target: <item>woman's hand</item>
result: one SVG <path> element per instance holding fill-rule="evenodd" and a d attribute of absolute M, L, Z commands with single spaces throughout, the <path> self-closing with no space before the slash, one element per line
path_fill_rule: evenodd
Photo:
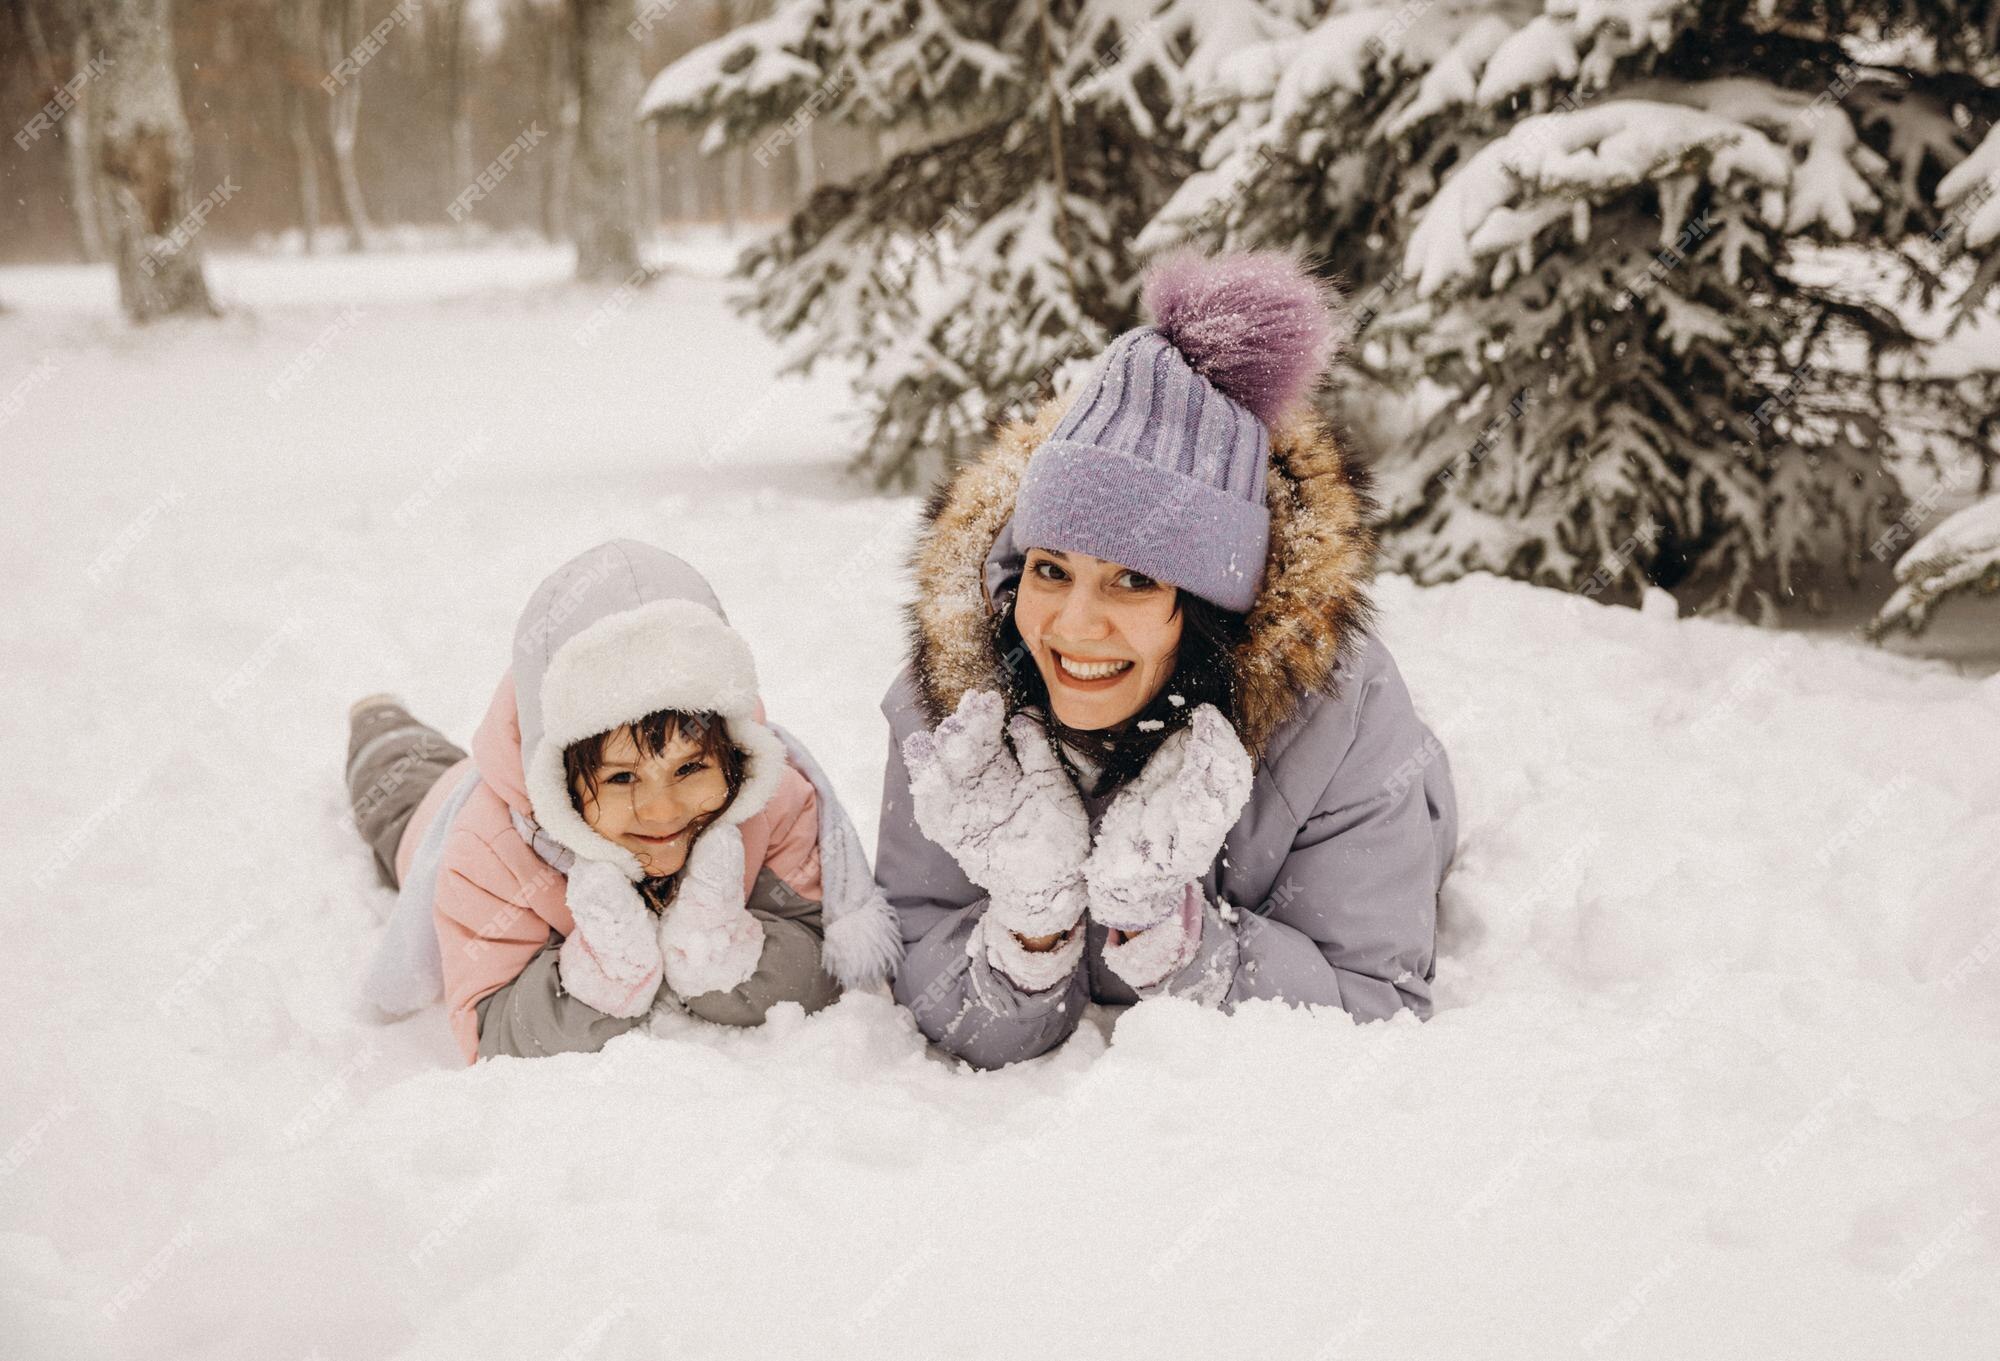
<path fill-rule="evenodd" d="M 1169 912 L 1162 920 L 1142 930 L 1128 932 L 1115 929 L 1108 931 L 1103 957 L 1106 967 L 1139 992 L 1163 983 L 1191 963 L 1200 947 L 1205 901 L 1197 885 L 1191 883 L 1184 888 L 1179 910 Z"/>
<path fill-rule="evenodd" d="M 989 892 L 992 911 L 1008 929 L 1031 939 L 1064 932 L 1080 918 L 1084 907 L 1080 869 L 1090 848 L 1089 823 L 1083 804 L 1039 722 L 1018 714 L 1006 728 L 1013 750 L 1002 739 L 1003 700 L 996 692 L 971 690 L 934 732 L 913 732 L 902 746 L 910 777 L 914 816 L 925 835 L 952 855 L 972 881 Z"/>
<path fill-rule="evenodd" d="M 910 776 L 914 817 L 925 835 L 953 856 L 971 881 L 988 891 L 988 907 L 977 927 L 988 963 L 1023 989 L 1039 992 L 1059 985 L 1072 975 L 1082 956 L 1082 933 L 1075 929 L 1088 905 L 1081 868 L 1091 846 L 1088 816 L 1041 723 L 1020 714 L 1007 726 L 1013 750 L 1002 740 L 1003 701 L 996 692 L 971 691 L 933 733 L 917 732 L 904 741 L 903 757 Z"/>
<path fill-rule="evenodd" d="M 1148 761 L 1141 773 L 1114 798 L 1100 825 L 1095 846 L 1084 867 L 1091 917 L 1114 930 L 1136 934 L 1162 921 L 1184 905 L 1186 887 L 1202 879 L 1249 798 L 1255 767 L 1232 727 L 1217 709 L 1205 703 L 1194 710 L 1188 726 L 1170 736 Z"/>
<path fill-rule="evenodd" d="M 1022 949 L 1032 953 L 1043 953 L 1055 949 L 1064 939 L 1068 932 L 1060 932 L 1037 936 L 1024 936 L 1017 932 L 1015 936 Z"/>

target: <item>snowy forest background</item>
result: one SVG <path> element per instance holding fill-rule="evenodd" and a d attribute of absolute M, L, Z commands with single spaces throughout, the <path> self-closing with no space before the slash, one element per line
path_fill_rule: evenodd
<path fill-rule="evenodd" d="M 1136 280 L 1146 258 L 1178 245 L 1298 249 L 1346 288 L 1355 307 L 1354 365 L 1330 397 L 1378 473 L 1389 565 L 1430 583 L 1481 569 L 1627 603 L 1650 582 L 1689 605 L 1769 619 L 1898 586 L 1868 631 L 1922 630 L 1940 598 L 2000 590 L 2000 513 L 1989 503 L 2000 458 L 2000 11 L 1985 3 L 1677 0 L 1037 0 L 1019 4 L 894 0 L 6 0 L 0 46 L 0 122 L 22 129 L 0 152 L 10 218 L 0 257 L 111 260 L 133 317 L 210 308 L 202 251 L 338 252 L 530 236 L 574 243 L 580 278 L 641 285 L 652 241 L 676 224 L 716 223 L 742 243 L 743 306 L 785 346 L 795 368 L 849 363 L 860 416 L 847 441 L 855 465 L 885 489 L 919 488 L 1064 381 L 1136 315 Z"/>

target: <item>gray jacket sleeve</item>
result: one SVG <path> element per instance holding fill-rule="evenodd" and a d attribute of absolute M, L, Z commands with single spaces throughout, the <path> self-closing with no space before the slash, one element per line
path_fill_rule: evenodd
<path fill-rule="evenodd" d="M 983 950 L 968 952 L 968 943 L 989 902 L 948 853 L 924 836 L 915 823 L 908 776 L 901 754 L 902 740 L 923 725 L 922 711 L 909 672 L 902 673 L 883 704 L 891 729 L 879 826 L 875 875 L 899 918 L 907 952 L 894 980 L 894 998 L 912 1012 L 921 1031 L 934 1043 L 979 1068 L 995 1068 L 1043 1054 L 1060 1045 L 1075 1029 L 1088 999 L 1087 981 L 1081 965 L 1062 983 L 1038 994 L 1024 991 L 990 965 Z"/>
<path fill-rule="evenodd" d="M 609 1016 L 570 995 L 562 988 L 558 969 L 559 937 L 533 957 L 519 975 L 478 1003 L 479 1031 L 479 1057 L 540 1057 L 573 1052 L 596 1052 L 613 1038 L 642 1024 L 647 1017 L 620 1018 Z"/>
<path fill-rule="evenodd" d="M 823 932 L 821 903 L 803 897 L 766 867 L 760 871 L 745 906 L 763 926 L 765 942 L 753 975 L 734 988 L 684 999 L 689 1014 L 716 1024 L 745 1027 L 760 1025 L 773 1005 L 796 1000 L 809 1014 L 830 1004 L 840 996 L 840 986 L 822 967 Z M 533 958 L 519 976 L 476 1004 L 479 1026 L 479 1057 L 538 1057 L 571 1052 L 596 1052 L 613 1038 L 643 1024 L 648 1017 L 614 1018 L 571 996 L 561 985 L 559 966 L 560 938 L 551 933 L 551 943 Z"/>
<path fill-rule="evenodd" d="M 1212 881 L 1200 951 L 1185 970 L 1149 993 L 1185 994 L 1226 1006 L 1256 998 L 1341 1006 L 1359 1020 L 1383 1019 L 1406 1007 L 1422 1018 L 1430 1016 L 1438 894 L 1456 844 L 1458 811 L 1444 747 L 1417 716 L 1406 687 L 1385 649 L 1371 638 L 1336 697 L 1321 698 L 1259 767 L 1252 823 L 1273 817 L 1295 828 L 1259 901 L 1235 901 L 1230 875 Z M 1255 873 L 1260 829 L 1241 823 L 1232 832 L 1224 861 Z"/>

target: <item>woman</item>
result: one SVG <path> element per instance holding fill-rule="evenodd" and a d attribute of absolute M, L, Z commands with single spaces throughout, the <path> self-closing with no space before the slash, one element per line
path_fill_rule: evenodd
<path fill-rule="evenodd" d="M 1225 1008 L 1254 997 L 1342 1007 L 1360 1020 L 1429 1011 L 1438 891 L 1455 846 L 1457 812 L 1447 763 L 1367 619 L 1374 546 L 1364 479 L 1304 400 L 1328 363 L 1338 329 L 1325 290 L 1286 256 L 1170 260 L 1149 278 L 1145 299 L 1157 322 L 1116 339 L 1081 392 L 1003 430 L 991 452 L 963 470 L 937 500 L 917 549 L 913 657 L 882 705 L 892 727 L 876 871 L 907 945 L 894 990 L 932 1041 L 981 1068 L 1045 1054 L 1072 1033 L 1086 1004 L 1175 994 Z"/>

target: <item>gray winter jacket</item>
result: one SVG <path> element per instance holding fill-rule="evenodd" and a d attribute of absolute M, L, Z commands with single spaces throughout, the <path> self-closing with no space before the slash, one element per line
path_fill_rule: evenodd
<path fill-rule="evenodd" d="M 1438 893 L 1457 844 L 1455 795 L 1444 750 L 1419 717 L 1390 654 L 1368 629 L 1365 588 L 1375 554 L 1367 492 L 1326 426 L 1304 415 L 1272 433 L 1272 556 L 1238 661 L 1238 734 L 1257 763 L 1252 798 L 1201 883 L 1209 901 L 1198 955 L 1182 972 L 1148 993 L 1186 994 L 1227 1007 L 1254 997 L 1342 1007 L 1361 1021 L 1384 1018 L 1404 1008 L 1429 1016 Z M 1130 1003 L 1139 999 L 1102 961 L 1105 930 L 1091 923 L 1081 964 L 1066 983 L 1038 993 L 1024 991 L 967 943 L 988 902 L 948 853 L 924 837 L 914 820 L 901 742 L 950 713 L 968 688 L 1001 688 L 989 624 L 1019 579 L 1024 549 L 1010 535 L 1013 495 L 1029 457 L 1061 412 L 1053 402 L 1035 420 L 1009 426 L 986 456 L 963 470 L 933 506 L 916 554 L 913 659 L 883 700 L 891 731 L 876 861 L 877 878 L 900 917 L 906 952 L 894 989 L 930 1040 L 978 1067 L 995 1067 L 1047 1053 L 1073 1032 L 1087 1002 Z M 1085 800 L 1094 825 L 1110 797 Z"/>

